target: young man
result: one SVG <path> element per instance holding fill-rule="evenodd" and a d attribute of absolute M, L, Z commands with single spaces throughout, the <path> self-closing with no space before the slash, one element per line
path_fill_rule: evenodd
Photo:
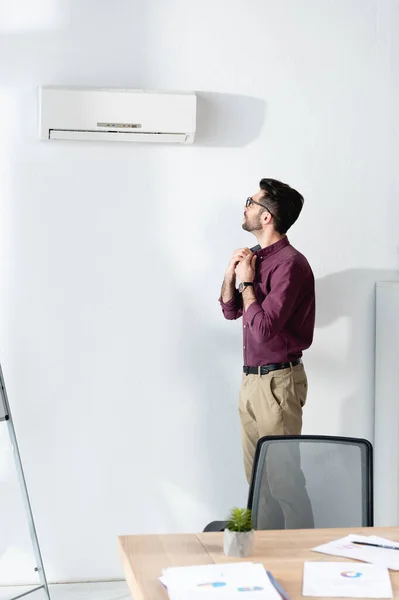
<path fill-rule="evenodd" d="M 300 215 L 304 200 L 300 194 L 288 185 L 273 179 L 261 179 L 259 191 L 246 201 L 243 225 L 243 229 L 255 235 L 260 248 L 252 252 L 248 247 L 234 251 L 224 277 L 220 301 L 225 319 L 236 319 L 243 316 L 243 344 L 244 364 L 239 403 L 245 471 L 248 482 L 250 481 L 255 450 L 258 439 L 266 435 L 299 435 L 302 428 L 302 411 L 307 395 L 307 378 L 301 358 L 303 351 L 312 344 L 315 318 L 315 303 L 314 276 L 306 258 L 289 243 L 286 233 Z"/>

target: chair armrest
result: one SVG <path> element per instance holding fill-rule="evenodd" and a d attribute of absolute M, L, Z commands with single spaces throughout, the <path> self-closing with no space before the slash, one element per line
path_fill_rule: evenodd
<path fill-rule="evenodd" d="M 203 531 L 206 532 L 223 532 L 226 527 L 228 522 L 226 521 L 213 521 L 206 526 Z"/>

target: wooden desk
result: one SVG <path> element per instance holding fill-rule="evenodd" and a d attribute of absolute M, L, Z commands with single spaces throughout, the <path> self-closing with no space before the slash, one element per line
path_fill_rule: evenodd
<path fill-rule="evenodd" d="M 241 561 L 246 559 L 234 559 L 226 557 L 223 553 L 223 533 L 201 533 L 200 534 L 146 535 L 121 536 L 118 541 L 120 557 L 131 593 L 134 600 L 165 600 L 169 597 L 158 580 L 163 568 L 174 566 L 183 566 Z M 399 542 L 399 527 L 376 528 L 324 529 L 264 531 L 255 531 L 254 555 L 246 560 L 263 563 L 283 586 L 292 600 L 297 600 L 301 598 L 303 567 L 304 560 L 317 561 L 350 561 L 350 559 L 311 552 L 311 548 L 355 532 L 364 535 L 374 534 Z M 395 600 L 399 600 L 399 571 L 390 571 Z"/>

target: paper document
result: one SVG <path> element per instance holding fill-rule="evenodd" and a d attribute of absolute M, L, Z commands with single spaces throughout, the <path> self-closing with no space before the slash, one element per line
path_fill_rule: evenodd
<path fill-rule="evenodd" d="M 242 600 L 281 600 L 280 596 L 268 577 L 263 565 L 259 563 L 244 562 L 240 563 L 214 564 L 185 567 L 174 567 L 163 570 L 161 581 L 167 588 L 170 600 L 225 600 L 235 598 Z"/>
<path fill-rule="evenodd" d="M 382 566 L 367 564 L 361 564 L 350 562 L 304 562 L 303 587 L 303 596 L 324 597 L 375 598 L 393 598 L 391 583 L 388 569 Z"/>
<path fill-rule="evenodd" d="M 380 548 L 369 546 L 361 546 L 352 542 L 357 541 L 391 546 L 399 548 L 399 543 L 383 538 L 376 536 L 366 536 L 351 534 L 345 537 L 319 546 L 312 549 L 314 551 L 337 556 L 341 556 L 383 566 L 393 570 L 399 570 L 399 550 L 392 550 L 384 548 Z"/>

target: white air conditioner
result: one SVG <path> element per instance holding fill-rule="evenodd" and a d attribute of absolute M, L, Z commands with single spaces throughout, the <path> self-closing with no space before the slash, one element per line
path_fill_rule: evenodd
<path fill-rule="evenodd" d="M 196 94 L 189 92 L 158 92 L 139 90 L 42 87 L 40 91 L 39 106 L 40 137 L 44 139 L 57 140 L 92 140 L 150 142 L 193 143 L 196 129 Z"/>

